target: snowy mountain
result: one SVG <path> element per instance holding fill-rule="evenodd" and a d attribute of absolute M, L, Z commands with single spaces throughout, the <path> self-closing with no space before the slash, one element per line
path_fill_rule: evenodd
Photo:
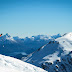
<path fill-rule="evenodd" d="M 15 41 L 14 40 L 7 32 L 5 36 L 4 34 L 1 38 L 0 36 L 0 41 L 2 40 L 6 41 L 5 40 Z"/>
<path fill-rule="evenodd" d="M 41 47 L 27 56 L 28 57 L 23 57 L 22 60 L 29 63 L 42 68 L 50 72 L 72 72 L 72 32 L 68 33 L 63 35 L 63 36 L 51 41 L 50 41 L 46 44 Z"/>
<path fill-rule="evenodd" d="M 16 59 L 2 55 L 0 55 L 0 72 L 46 72 L 46 71 L 42 69 L 32 65 L 24 62 L 17 59 Z"/>
<path fill-rule="evenodd" d="M 20 38 L 18 36 L 16 37 L 11 37 L 7 32 L 7 34 L 0 37 L 0 54 L 11 56 L 15 57 L 14 56 L 16 57 L 20 55 L 21 55 L 20 57 L 20 59 L 22 55 L 23 56 L 25 52 L 27 54 L 28 54 L 34 51 L 40 47 L 47 43 L 51 40 L 53 40 L 59 37 L 61 37 L 61 35 L 59 34 L 51 36 L 41 35 L 33 36 L 29 38 L 30 37 Z"/>

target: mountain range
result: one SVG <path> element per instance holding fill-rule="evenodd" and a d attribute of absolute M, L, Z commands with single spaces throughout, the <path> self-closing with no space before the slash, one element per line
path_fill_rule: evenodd
<path fill-rule="evenodd" d="M 11 37 L 7 32 L 6 34 L 0 37 L 0 54 L 7 55 L 7 56 L 11 56 L 15 57 L 13 56 L 17 57 L 19 55 L 24 55 L 32 53 L 34 51 L 40 47 L 47 43 L 51 40 L 53 40 L 59 37 L 61 37 L 61 35 L 59 34 L 51 36 L 41 35 L 34 36 L 30 37 L 20 38 L 18 36 L 14 37 Z"/>
<path fill-rule="evenodd" d="M 72 72 L 72 68 L 71 70 L 72 66 L 72 32 L 68 33 L 63 35 L 63 36 L 51 41 L 50 41 L 35 51 L 31 53 L 26 57 L 22 57 L 22 59 L 23 61 L 34 65 L 38 67 L 40 67 L 48 71 L 49 72 Z"/>
<path fill-rule="evenodd" d="M 24 64 L 19 66 L 24 66 L 24 65 L 28 66 L 24 68 L 20 67 L 19 72 L 23 71 L 26 72 L 23 70 L 25 70 L 27 69 L 25 68 L 30 69 L 26 71 L 27 72 L 29 72 L 29 70 L 32 72 L 36 72 L 35 71 L 39 72 L 39 71 L 41 72 L 45 70 L 48 72 L 72 72 L 72 68 L 71 70 L 72 66 L 72 32 L 69 33 L 65 33 L 64 35 L 57 34 L 57 35 L 50 36 L 44 35 L 40 35 L 29 37 L 22 38 L 16 37 L 11 37 L 7 32 L 7 34 L 2 36 L 1 38 L 0 36 L 0 54 L 4 54 L 2 55 L 0 55 L 1 59 L 0 57 L 1 64 L 0 69 L 2 68 L 2 71 L 4 72 L 3 70 L 4 67 L 4 69 L 8 68 L 6 69 L 11 68 L 8 70 L 13 70 L 13 67 L 16 71 L 18 67 L 21 62 Z M 32 69 L 27 67 L 30 65 L 32 64 L 34 66 L 36 66 L 36 69 L 33 67 Z M 14 61 L 18 59 L 10 58 L 13 57 L 20 59 L 19 61 L 18 61 Z M 18 65 L 14 63 L 13 63 L 11 59 L 15 60 L 13 61 L 16 62 L 18 63 Z M 41 71 L 38 69 L 37 68 L 38 67 L 42 68 L 42 71 Z M 3 56 L 6 55 L 8 56 Z M 7 57 L 10 56 L 11 56 L 11 57 Z M 3 66 L 3 68 L 1 67 Z M 11 63 L 10 61 L 11 60 Z M 23 61 L 20 61 L 21 60 Z M 28 64 L 29 62 L 29 65 Z"/>

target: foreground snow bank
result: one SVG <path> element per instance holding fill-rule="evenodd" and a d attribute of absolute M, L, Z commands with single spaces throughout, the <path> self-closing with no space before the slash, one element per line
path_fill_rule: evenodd
<path fill-rule="evenodd" d="M 21 61 L 17 59 L 6 56 L 2 55 L 0 55 L 0 72 L 47 72 L 42 69 L 27 63 Z"/>

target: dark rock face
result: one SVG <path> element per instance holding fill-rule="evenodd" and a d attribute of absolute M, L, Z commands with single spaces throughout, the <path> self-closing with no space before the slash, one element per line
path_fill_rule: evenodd
<path fill-rule="evenodd" d="M 68 54 L 66 55 L 62 57 L 61 57 L 60 61 L 58 60 L 56 60 L 53 64 L 49 62 L 47 62 L 41 65 L 41 67 L 49 72 L 72 72 L 72 54 Z"/>

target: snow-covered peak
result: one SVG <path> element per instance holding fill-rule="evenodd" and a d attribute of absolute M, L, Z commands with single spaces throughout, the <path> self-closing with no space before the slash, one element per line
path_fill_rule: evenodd
<path fill-rule="evenodd" d="M 14 37 L 12 37 L 7 33 L 0 38 L 5 41 L 5 40 L 16 41 L 12 38 Z"/>
<path fill-rule="evenodd" d="M 48 72 L 42 69 L 32 65 L 24 62 L 17 59 L 16 59 L 2 55 L 0 55 L 0 72 Z"/>
<path fill-rule="evenodd" d="M 11 37 L 8 33 L 4 34 L 8 37 Z"/>
<path fill-rule="evenodd" d="M 6 34 L 2 36 L 4 38 L 11 37 L 7 32 Z"/>
<path fill-rule="evenodd" d="M 1 37 L 4 39 L 6 39 L 12 37 L 7 33 Z"/>
<path fill-rule="evenodd" d="M 72 40 L 72 32 L 68 33 L 65 35 L 63 36 L 66 38 L 70 40 Z"/>

